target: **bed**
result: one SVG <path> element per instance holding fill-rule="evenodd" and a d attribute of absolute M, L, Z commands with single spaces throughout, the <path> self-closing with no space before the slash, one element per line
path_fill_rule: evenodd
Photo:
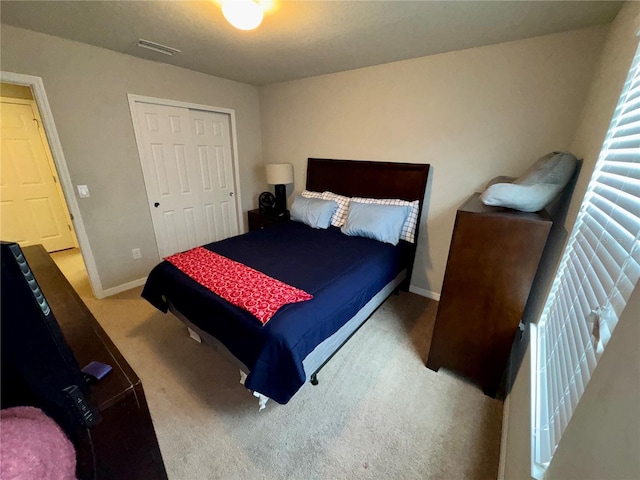
<path fill-rule="evenodd" d="M 291 220 L 263 230 L 255 231 L 203 246 L 208 250 L 240 263 L 313 295 L 311 300 L 283 305 L 264 326 L 250 313 L 228 302 L 191 278 L 166 260 L 155 267 L 147 279 L 142 296 L 162 312 L 170 311 L 187 325 L 192 336 L 212 345 L 235 363 L 246 376 L 245 386 L 259 396 L 285 405 L 306 381 L 316 384 L 318 371 L 357 330 L 386 298 L 398 289 L 408 290 L 415 255 L 419 222 L 415 234 L 416 241 L 412 243 L 402 240 L 396 246 L 367 238 L 344 235 L 339 228 L 317 229 Z M 349 197 L 419 201 L 418 220 L 421 213 L 430 165 L 398 163 L 318 159 L 308 159 L 306 190 L 317 192 L 331 192 Z"/>

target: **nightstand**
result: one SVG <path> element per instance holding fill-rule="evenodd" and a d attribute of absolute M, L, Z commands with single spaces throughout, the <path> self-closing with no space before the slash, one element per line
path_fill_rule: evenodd
<path fill-rule="evenodd" d="M 249 231 L 264 229 L 270 226 L 289 221 L 290 217 L 289 211 L 285 211 L 282 215 L 278 215 L 262 212 L 258 209 L 248 211 L 248 219 Z"/>

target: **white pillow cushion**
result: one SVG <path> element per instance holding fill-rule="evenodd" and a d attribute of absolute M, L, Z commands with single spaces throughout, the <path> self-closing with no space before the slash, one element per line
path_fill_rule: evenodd
<path fill-rule="evenodd" d="M 561 152 L 553 152 L 542 157 L 521 176 L 512 183 L 496 183 L 488 187 L 481 195 L 481 199 L 484 205 L 505 207 L 527 212 L 536 212 L 542 209 L 558 195 L 570 180 L 576 168 L 578 162 L 575 156 L 569 153 Z"/>
<path fill-rule="evenodd" d="M 346 219 L 349 206 L 350 198 L 345 196 L 339 195 L 328 191 L 322 192 L 322 199 L 335 201 L 338 205 L 337 209 L 333 215 L 331 221 L 331 225 L 338 227 L 342 227 L 344 224 Z"/>
<path fill-rule="evenodd" d="M 418 222 L 419 206 L 419 201 L 417 200 L 411 202 L 398 199 L 378 199 L 354 197 L 350 201 L 368 204 L 374 204 L 400 206 L 405 206 L 410 207 L 409 213 L 403 225 L 400 238 L 411 243 L 415 243 L 415 234 Z"/>
<path fill-rule="evenodd" d="M 525 212 L 536 212 L 542 210 L 559 192 L 563 188 L 556 184 L 544 184 L 526 185 L 498 183 L 490 187 L 482 194 L 481 199 L 485 205 L 509 208 Z"/>
<path fill-rule="evenodd" d="M 317 192 L 305 190 L 304 189 L 300 195 L 306 198 L 317 198 L 321 199 L 322 197 L 322 192 Z"/>
<path fill-rule="evenodd" d="M 351 236 L 359 236 L 369 238 L 394 245 L 398 245 L 402 229 L 410 210 L 410 206 L 402 206 L 354 202 L 353 199 L 350 203 L 347 217 L 345 223 L 340 230 L 345 234 Z"/>

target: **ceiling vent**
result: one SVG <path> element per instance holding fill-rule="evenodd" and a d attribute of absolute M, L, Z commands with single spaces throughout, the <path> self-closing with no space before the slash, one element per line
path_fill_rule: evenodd
<path fill-rule="evenodd" d="M 149 40 L 139 39 L 137 46 L 151 50 L 160 53 L 171 56 L 175 53 L 181 53 L 181 50 L 171 47 L 150 41 Z"/>

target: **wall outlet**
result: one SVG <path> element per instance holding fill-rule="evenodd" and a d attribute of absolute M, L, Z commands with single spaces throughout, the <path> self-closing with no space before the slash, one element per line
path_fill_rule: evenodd
<path fill-rule="evenodd" d="M 136 248 L 132 249 L 132 256 L 134 260 L 141 259 L 142 257 L 141 251 L 140 248 Z"/>
<path fill-rule="evenodd" d="M 90 193 L 87 185 L 77 185 L 77 188 L 79 195 L 80 198 L 88 198 L 90 197 Z"/>

